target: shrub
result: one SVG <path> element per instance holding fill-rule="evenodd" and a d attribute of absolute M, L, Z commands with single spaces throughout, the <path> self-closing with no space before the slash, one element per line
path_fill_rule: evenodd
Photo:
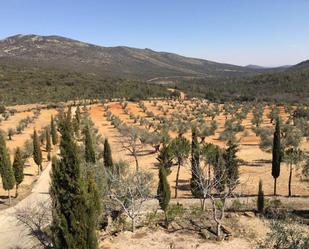
<path fill-rule="evenodd" d="M 270 200 L 265 209 L 265 213 L 264 211 L 265 217 L 266 217 L 270 219 L 276 219 L 283 220 L 287 218 L 288 218 L 289 214 L 288 209 L 283 206 L 281 201 L 278 199 L 272 199 L 274 200 Z"/>
<path fill-rule="evenodd" d="M 179 204 L 170 204 L 167 210 L 167 214 L 168 220 L 169 222 L 173 221 L 178 218 L 182 218 L 185 213 L 185 209 L 184 209 L 183 205 Z"/>
<path fill-rule="evenodd" d="M 280 221 L 271 222 L 270 231 L 267 235 L 265 240 L 258 243 L 257 248 L 258 249 L 305 249 L 309 248 L 309 234 L 307 228 L 289 221 L 284 222 Z"/>
<path fill-rule="evenodd" d="M 233 200 L 231 206 L 231 210 L 236 211 L 238 211 L 242 209 L 244 205 L 241 203 L 239 199 L 235 199 L 237 200 Z"/>

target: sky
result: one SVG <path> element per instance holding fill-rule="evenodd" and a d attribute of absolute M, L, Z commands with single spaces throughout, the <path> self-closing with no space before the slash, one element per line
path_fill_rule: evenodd
<path fill-rule="evenodd" d="M 309 59 L 309 0 L 82 0 L 0 0 L 0 39 L 17 34 L 58 35 L 104 46 L 127 46 L 141 48 L 150 48 L 157 51 L 172 52 L 187 56 L 240 65 L 252 64 L 266 66 L 292 65 Z"/>

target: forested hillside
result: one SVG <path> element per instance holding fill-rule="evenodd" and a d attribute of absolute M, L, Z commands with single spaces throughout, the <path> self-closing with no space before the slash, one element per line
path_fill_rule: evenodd
<path fill-rule="evenodd" d="M 95 98 L 115 98 L 124 97 L 131 100 L 152 97 L 167 96 L 168 92 L 166 88 L 159 85 L 131 80 L 104 78 L 91 74 L 54 70 L 50 70 L 34 67 L 23 67 L 0 64 L 0 102 L 7 104 L 16 104 L 37 102 L 62 101 L 74 99 Z"/>
<path fill-rule="evenodd" d="M 256 100 L 288 102 L 304 102 L 309 100 L 309 67 L 303 67 L 302 65 L 301 69 L 295 68 L 292 70 L 289 69 L 282 72 L 272 72 L 261 74 L 256 76 L 240 78 L 213 78 L 194 80 L 179 81 L 175 86 L 188 92 L 189 96 L 195 96 L 204 97 L 216 101 L 235 100 L 252 101 Z"/>

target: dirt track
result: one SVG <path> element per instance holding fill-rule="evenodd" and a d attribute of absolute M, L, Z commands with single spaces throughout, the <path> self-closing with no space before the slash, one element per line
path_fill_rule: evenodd
<path fill-rule="evenodd" d="M 0 248 L 3 249 L 21 248 L 26 249 L 31 248 L 33 242 L 29 236 L 27 235 L 29 231 L 23 224 L 19 224 L 15 216 L 15 212 L 19 209 L 24 208 L 31 206 L 32 207 L 43 201 L 47 201 L 49 198 L 49 189 L 50 177 L 51 163 L 49 163 L 45 170 L 42 173 L 38 180 L 35 184 L 32 190 L 30 195 L 21 201 L 15 206 L 4 210 L 0 212 Z"/>

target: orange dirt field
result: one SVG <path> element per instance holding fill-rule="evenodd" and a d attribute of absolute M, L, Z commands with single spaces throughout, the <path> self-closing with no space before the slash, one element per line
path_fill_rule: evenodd
<path fill-rule="evenodd" d="M 29 124 L 25 130 L 21 134 L 17 134 L 12 137 L 12 140 L 7 140 L 6 143 L 8 148 L 10 152 L 11 158 L 12 164 L 13 162 L 14 152 L 17 147 L 23 147 L 24 143 L 32 136 L 34 128 L 38 131 L 47 126 L 50 122 L 51 115 L 55 115 L 57 113 L 56 110 L 50 109 L 51 110 L 42 109 L 39 117 L 33 123 Z M 31 190 L 31 186 L 38 177 L 37 172 L 38 168 L 31 157 L 25 163 L 24 173 L 25 175 L 23 182 L 19 185 L 19 195 L 18 199 L 22 198 Z M 10 128 L 15 128 L 20 120 L 29 116 L 33 116 L 33 114 L 30 110 L 25 112 L 19 112 L 12 116 L 7 120 L 2 122 L 0 125 L 0 129 L 6 132 Z M 3 190 L 2 185 L 1 178 L 0 180 L 0 203 L 6 203 L 7 197 L 7 192 Z M 47 164 L 47 154 L 42 146 L 43 158 L 43 168 L 45 168 Z M 11 190 L 11 195 L 15 197 L 15 189 Z M 23 108 L 28 109 L 33 106 L 23 106 Z M 57 148 L 53 148 L 53 152 L 55 152 Z"/>
<path fill-rule="evenodd" d="M 237 135 L 239 142 L 239 149 L 238 156 L 245 162 L 240 167 L 240 184 L 237 189 L 237 194 L 242 195 L 256 195 L 258 186 L 259 179 L 263 180 L 264 191 L 266 195 L 272 195 L 273 191 L 273 179 L 271 175 L 271 154 L 263 151 L 259 148 L 259 139 L 251 129 L 251 125 L 252 113 L 249 113 L 246 120 L 242 123 L 245 127 L 245 131 Z M 122 148 L 121 141 L 121 134 L 107 120 L 104 116 L 104 110 L 101 104 L 89 106 L 90 117 L 104 138 L 108 138 L 111 145 L 114 160 L 125 160 L 129 162 L 132 169 L 135 167 L 134 159 Z M 20 134 L 16 134 L 11 141 L 7 140 L 7 145 L 10 151 L 12 159 L 17 146 L 23 146 L 26 140 L 30 138 L 35 127 L 38 131 L 49 124 L 51 115 L 56 115 L 57 111 L 54 109 L 42 109 L 39 117 Z M 152 172 L 155 180 L 153 184 L 155 192 L 158 172 L 156 162 L 156 154 L 151 146 L 143 146 L 143 150 L 138 159 L 141 169 Z M 13 106 L 19 111 L 7 120 L 0 123 L 0 130 L 7 131 L 9 127 L 15 128 L 19 121 L 25 117 L 34 115 L 30 109 L 35 107 L 35 105 Z M 25 172 L 25 178 L 23 182 L 20 186 L 20 199 L 24 196 L 37 178 L 37 168 L 32 159 L 26 161 Z M 189 159 L 181 169 L 180 174 L 180 184 L 178 193 L 179 197 L 191 197 L 189 186 L 191 175 Z M 305 196 L 309 196 L 309 183 L 301 180 L 299 173 L 293 175 L 292 187 L 293 195 Z M 125 114 L 119 102 L 111 102 L 107 104 L 110 111 L 124 122 L 130 125 L 139 126 L 139 124 L 134 124 L 127 113 Z M 280 177 L 278 179 L 277 191 L 279 195 L 288 195 L 288 190 L 287 186 L 288 178 L 288 167 L 284 164 L 282 164 Z M 156 107 L 162 105 L 165 110 L 169 108 L 169 115 L 177 110 L 168 105 L 166 101 L 157 100 L 157 106 L 153 105 L 153 101 L 143 101 L 148 111 L 152 111 L 156 116 L 163 113 Z M 225 118 L 222 113 L 214 119 L 218 122 L 218 128 L 215 135 L 206 138 L 206 141 L 222 146 L 225 146 L 224 142 L 218 140 L 219 134 L 223 129 Z M 128 106 L 128 110 L 136 115 L 146 118 L 146 114 L 141 109 L 138 104 L 129 102 Z M 174 193 L 175 180 L 177 167 L 175 166 L 168 178 L 172 189 L 172 193 Z M 269 110 L 267 107 L 264 112 L 264 119 L 262 127 L 271 125 L 267 116 Z M 6 202 L 7 194 L 2 188 L 2 184 L 0 182 L 0 201 Z M 309 143 L 303 140 L 302 147 L 309 150 Z M 286 118 L 283 108 L 281 108 L 281 117 Z M 191 135 L 188 131 L 184 136 L 190 139 Z M 43 153 L 45 161 L 44 166 L 47 166 L 46 157 L 46 153 Z M 169 132 L 172 137 L 176 136 L 176 132 Z M 11 194 L 14 195 L 14 189 Z M 192 104 L 187 101 L 188 105 Z"/>
<path fill-rule="evenodd" d="M 263 180 L 264 191 L 266 195 L 272 195 L 273 191 L 273 178 L 271 175 L 271 163 L 266 161 L 271 159 L 271 154 L 263 151 L 259 147 L 259 139 L 251 130 L 251 124 L 252 114 L 249 113 L 247 119 L 242 122 L 246 129 L 240 135 L 246 132 L 246 136 L 240 138 L 238 156 L 245 161 L 244 165 L 240 166 L 240 179 L 241 183 L 236 192 L 241 195 L 257 195 L 259 179 Z M 106 119 L 103 115 L 104 113 L 103 107 L 99 105 L 94 105 L 90 110 L 91 117 L 96 126 L 104 137 L 108 137 L 112 148 L 114 160 L 128 160 L 133 169 L 134 161 L 121 146 L 121 138 L 119 133 Z M 142 169 L 152 171 L 157 182 L 157 175 L 156 154 L 146 153 L 154 149 L 148 146 L 145 146 L 143 155 L 139 156 L 139 162 Z M 191 176 L 189 160 L 181 170 L 180 175 L 180 184 L 179 197 L 190 197 L 191 193 L 189 189 L 189 181 Z M 309 183 L 301 180 L 299 174 L 295 173 L 293 177 L 292 186 L 293 195 L 309 196 Z M 280 176 L 277 182 L 277 193 L 280 195 L 287 195 L 288 169 L 287 165 L 282 164 Z M 138 124 L 133 124 L 128 115 L 124 113 L 119 103 L 109 103 L 110 111 L 124 122 L 131 125 L 140 125 Z M 224 142 L 218 140 L 219 133 L 223 130 L 225 117 L 222 114 L 215 118 L 218 123 L 217 133 L 213 136 L 206 138 L 207 141 L 224 147 Z M 146 116 L 141 110 L 136 103 L 129 103 L 128 109 L 136 115 Z M 170 185 L 173 189 L 175 185 L 176 169 L 176 165 L 169 176 Z M 143 101 L 149 111 L 153 111 L 155 115 L 161 113 L 148 101 Z M 264 112 L 264 121 L 261 127 L 269 125 L 269 120 L 266 115 L 269 111 L 267 108 Z M 309 143 L 303 140 L 302 147 L 309 149 Z M 185 137 L 190 138 L 191 134 L 186 132 Z M 176 136 L 176 132 L 171 132 L 171 136 Z M 281 112 L 283 118 L 285 114 Z M 253 164 L 257 166 L 250 166 Z M 160 101 L 158 104 L 162 104 Z"/>

